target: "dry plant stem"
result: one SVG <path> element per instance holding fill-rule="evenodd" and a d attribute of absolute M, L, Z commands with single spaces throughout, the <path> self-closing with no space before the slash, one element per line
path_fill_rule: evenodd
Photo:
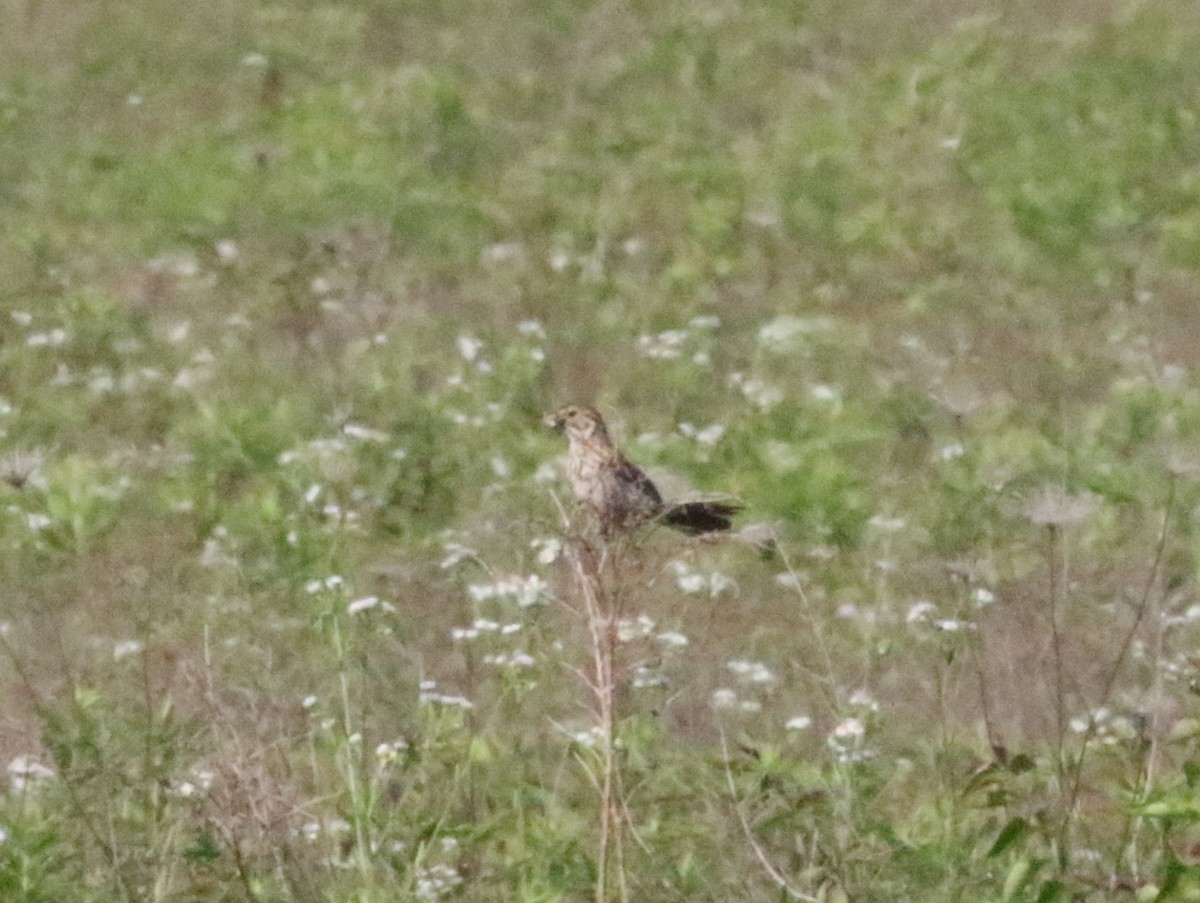
<path fill-rule="evenodd" d="M 1143 804 L 1148 802 L 1154 788 L 1159 763 L 1161 730 L 1152 722 L 1149 732 L 1149 746 L 1146 753 L 1136 789 L 1136 799 Z M 1161 608 L 1157 611 L 1154 662 L 1154 683 L 1150 698 L 1156 706 L 1162 701 L 1163 687 L 1163 672 L 1161 665 L 1164 651 L 1166 628 L 1163 617 L 1164 613 Z M 1140 882 L 1140 866 L 1137 853 L 1144 818 L 1139 815 L 1134 820 L 1128 846 L 1128 856 L 1131 875 L 1135 883 Z"/>
<path fill-rule="evenodd" d="M 831 712 L 837 712 L 839 708 L 835 687 L 836 683 L 831 653 L 819 620 L 814 615 L 810 601 L 785 549 L 779 544 L 777 551 L 787 573 L 791 579 L 791 583 L 802 604 L 804 618 L 807 622 L 809 632 L 815 641 L 825 673 L 812 675 L 825 693 Z"/>
<path fill-rule="evenodd" d="M 1160 573 L 1176 498 L 1176 477 L 1172 474 L 1168 483 L 1168 492 L 1163 513 L 1162 523 L 1155 550 L 1154 558 L 1139 600 L 1134 612 L 1134 618 L 1124 634 L 1115 659 L 1107 675 L 1096 703 L 1096 707 L 1103 707 L 1109 703 L 1121 670 L 1128 656 L 1132 644 L 1149 608 L 1151 595 Z M 1074 765 L 1066 816 L 1066 822 L 1072 818 L 1076 809 L 1081 789 L 1084 764 L 1091 742 L 1095 737 L 1097 726 L 1094 719 L 1089 718 L 1087 728 L 1083 735 L 1078 756 Z"/>
<path fill-rule="evenodd" d="M 347 673 L 348 663 L 347 649 L 343 639 L 339 620 L 335 615 L 332 619 L 334 649 L 338 663 L 339 692 L 342 709 L 343 733 L 346 740 L 342 748 L 343 774 L 349 794 L 355 835 L 355 863 L 364 882 L 369 882 L 371 867 L 369 856 L 370 846 L 366 831 L 363 797 L 358 778 L 357 750 L 349 739 L 354 734 L 350 700 L 350 691 Z"/>
<path fill-rule="evenodd" d="M 723 725 L 720 730 L 724 771 L 729 792 L 734 804 L 734 809 L 746 840 L 758 861 L 770 879 L 785 893 L 794 899 L 813 903 L 817 903 L 817 897 L 805 894 L 791 886 L 779 870 L 773 865 L 760 844 L 756 840 L 740 804 L 732 773 L 727 739 Z"/>
<path fill-rule="evenodd" d="M 80 799 L 78 789 L 73 782 L 64 777 L 62 783 L 74 815 L 79 819 L 108 864 L 112 881 L 121 900 L 130 903 L 133 899 L 121 868 L 121 861 L 115 840 L 105 836 Z M 38 717 L 46 724 L 51 720 L 51 714 L 27 669 L 8 639 L 4 631 L 0 631 L 0 644 L 18 676 Z M 72 679 L 71 685 L 73 691 L 77 687 Z"/>
<path fill-rule="evenodd" d="M 1055 673 L 1054 690 L 1056 753 L 1056 767 L 1060 790 L 1062 790 L 1065 770 L 1064 755 L 1066 713 L 1062 645 L 1059 623 L 1059 579 L 1058 546 L 1059 526 L 1051 522 L 1047 527 L 1049 587 L 1049 615 L 1051 626 L 1052 653 Z"/>
<path fill-rule="evenodd" d="M 627 903 L 629 894 L 624 864 L 624 824 L 627 813 L 621 794 L 621 785 L 616 746 L 616 734 L 619 723 L 617 707 L 618 655 L 618 630 L 624 604 L 622 581 L 625 550 L 620 539 L 611 540 L 601 537 L 595 545 L 580 537 L 571 544 L 571 567 L 588 632 L 593 670 L 588 679 L 595 702 L 595 711 L 600 732 L 600 768 L 595 780 L 599 795 L 600 817 L 596 890 L 596 903 L 606 903 L 610 892 L 609 883 L 610 872 L 615 873 L 619 901 Z"/>

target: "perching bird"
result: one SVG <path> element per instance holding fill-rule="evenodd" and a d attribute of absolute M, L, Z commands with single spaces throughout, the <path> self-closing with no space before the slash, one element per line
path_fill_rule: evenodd
<path fill-rule="evenodd" d="M 653 482 L 616 447 L 599 412 L 591 407 L 568 404 L 544 416 L 544 424 L 564 434 L 568 442 L 567 477 L 575 496 L 591 509 L 603 533 L 609 535 L 653 522 L 660 522 L 690 535 L 729 530 L 740 505 L 729 501 L 699 501 L 665 502 Z"/>

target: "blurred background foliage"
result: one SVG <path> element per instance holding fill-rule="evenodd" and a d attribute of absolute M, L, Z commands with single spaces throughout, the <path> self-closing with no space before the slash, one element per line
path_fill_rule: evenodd
<path fill-rule="evenodd" d="M 1116 892 L 1194 898 L 1195 712 L 1197 440 L 1200 435 L 1200 7 L 1182 0 L 667 2 L 632 0 L 361 0 L 339 3 L 0 0 L 0 634 L 0 752 L 12 784 L 0 803 L 0 890 L 6 900 L 581 899 L 593 879 L 587 786 L 563 775 L 582 695 L 562 674 L 577 650 L 572 621 L 543 598 L 566 589 L 553 557 L 556 438 L 541 429 L 539 412 L 569 399 L 601 406 L 630 455 L 671 489 L 731 492 L 780 534 L 780 554 L 648 539 L 662 564 L 635 606 L 692 641 L 678 657 L 646 653 L 671 684 L 630 700 L 626 744 L 642 846 L 630 855 L 641 899 L 779 899 L 741 830 L 714 744 L 721 724 L 740 742 L 731 771 L 763 845 L 795 887 L 823 900 L 1076 899 Z M 449 632 L 480 621 L 512 623 L 533 668 L 496 667 L 507 640 L 477 652 Z M 1062 696 L 1082 738 L 1064 746 Z M 714 689 L 742 694 L 733 711 L 713 707 Z"/>

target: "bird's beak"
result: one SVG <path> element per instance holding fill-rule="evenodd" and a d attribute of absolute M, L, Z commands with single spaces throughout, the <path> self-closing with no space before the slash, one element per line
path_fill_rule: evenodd
<path fill-rule="evenodd" d="M 556 430 L 562 430 L 564 427 L 564 420 L 555 412 L 551 412 L 543 415 L 543 424 L 547 427 Z"/>

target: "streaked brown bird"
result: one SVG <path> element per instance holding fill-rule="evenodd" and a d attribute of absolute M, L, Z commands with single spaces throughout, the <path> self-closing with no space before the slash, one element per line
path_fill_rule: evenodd
<path fill-rule="evenodd" d="M 591 509 L 603 533 L 609 535 L 654 522 L 662 523 L 691 536 L 729 530 L 740 505 L 729 501 L 695 501 L 665 502 L 653 482 L 616 447 L 599 412 L 588 406 L 568 404 L 544 416 L 544 424 L 563 433 L 568 441 L 567 476 L 574 495 Z"/>

